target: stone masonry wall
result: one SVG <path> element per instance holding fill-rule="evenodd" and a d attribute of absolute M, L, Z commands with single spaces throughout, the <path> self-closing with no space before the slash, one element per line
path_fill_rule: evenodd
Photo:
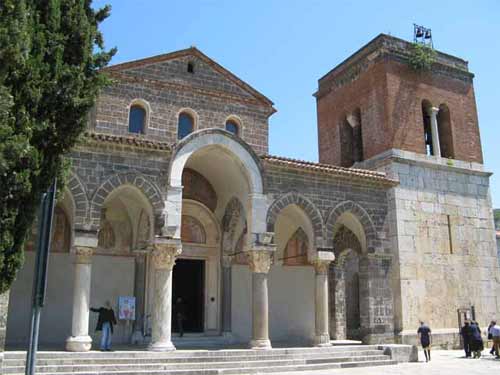
<path fill-rule="evenodd" d="M 202 61 L 193 57 L 184 57 L 170 61 L 138 67 L 121 72 L 119 77 L 115 77 L 115 83 L 101 92 L 94 115 L 95 123 L 90 124 L 97 132 L 131 136 L 137 136 L 147 139 L 171 143 L 177 142 L 177 125 L 179 111 L 186 108 L 196 113 L 195 120 L 195 129 L 214 128 L 225 128 L 225 122 L 231 116 L 235 117 L 240 124 L 240 137 L 252 147 L 259 154 L 268 153 L 268 118 L 271 108 L 249 99 L 249 94 L 223 77 Z M 137 135 L 128 133 L 128 119 L 130 103 L 135 99 L 145 100 L 150 106 L 149 122 L 144 135 Z M 195 71 L 192 75 L 186 71 L 187 61 L 195 61 Z M 163 86 L 168 83 L 187 85 L 185 87 L 177 87 Z M 219 90 L 212 93 L 196 89 Z"/>
<path fill-rule="evenodd" d="M 348 179 L 305 171 L 276 166 L 265 163 L 265 183 L 268 199 L 272 201 L 287 193 L 296 192 L 310 201 L 318 208 L 321 214 L 326 234 L 328 225 L 334 226 L 327 220 L 333 210 L 344 202 L 351 201 L 360 206 L 366 211 L 373 223 L 377 234 L 376 246 L 360 257 L 360 294 L 362 335 L 366 342 L 380 342 L 393 340 L 393 299 L 389 282 L 390 278 L 392 253 L 391 244 L 388 240 L 387 233 L 388 208 L 385 188 L 358 183 Z M 331 284 L 330 300 L 334 301 L 335 291 Z"/>
<path fill-rule="evenodd" d="M 386 172 L 401 182 L 390 193 L 391 240 L 397 254 L 394 267 L 393 289 L 395 294 L 395 330 L 399 333 L 401 342 L 413 342 L 420 319 L 432 326 L 435 344 L 447 347 L 459 346 L 457 309 L 474 307 L 480 327 L 486 326 L 492 318 L 497 317 L 500 310 L 499 268 L 494 235 L 488 173 L 482 171 L 482 165 L 425 156 L 405 151 L 394 150 L 363 164 Z"/>

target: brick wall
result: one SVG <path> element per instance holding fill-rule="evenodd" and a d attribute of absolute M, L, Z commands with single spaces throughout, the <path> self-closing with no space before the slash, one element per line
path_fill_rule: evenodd
<path fill-rule="evenodd" d="M 415 72 L 407 65 L 406 60 L 411 46 L 407 42 L 387 36 L 377 38 L 319 80 L 317 99 L 319 156 L 320 162 L 341 165 L 339 132 L 338 128 L 343 118 L 357 108 L 361 110 L 364 156 L 365 160 L 393 148 L 425 154 L 425 149 L 422 112 L 422 100 L 428 100 L 435 108 L 445 103 L 450 110 L 451 130 L 453 139 L 454 159 L 479 163 L 483 162 L 472 76 L 465 61 L 437 52 L 437 62 L 431 72 Z"/>

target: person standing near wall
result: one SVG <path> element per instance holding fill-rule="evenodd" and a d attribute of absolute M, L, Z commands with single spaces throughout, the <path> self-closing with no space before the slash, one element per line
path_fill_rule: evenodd
<path fill-rule="evenodd" d="M 417 333 L 419 340 L 424 352 L 425 357 L 427 362 L 431 360 L 430 350 L 431 344 L 431 330 L 422 320 L 420 323 L 420 327 L 418 328 Z"/>
<path fill-rule="evenodd" d="M 466 320 L 463 327 L 461 328 L 460 333 L 463 339 L 463 344 L 466 358 L 471 358 L 471 351 L 470 344 L 472 336 L 472 330 L 468 320 Z"/>
<path fill-rule="evenodd" d="M 470 327 L 471 325 L 472 335 L 470 345 L 470 350 L 473 352 L 474 358 L 480 358 L 482 350 L 484 350 L 484 346 L 479 325 L 476 321 L 472 321 Z"/>
<path fill-rule="evenodd" d="M 98 321 L 96 327 L 96 331 L 102 331 L 101 341 L 100 346 L 100 351 L 111 351 L 111 345 L 113 330 L 113 326 L 117 324 L 114 311 L 111 307 L 110 301 L 109 300 L 105 302 L 105 307 L 95 308 L 90 307 L 90 311 L 98 313 Z"/>
<path fill-rule="evenodd" d="M 492 321 L 491 323 L 491 327 L 489 329 L 489 335 L 490 333 L 493 341 L 493 350 L 492 354 L 496 354 L 496 358 L 500 358 L 500 326 L 498 325 L 497 325 L 496 321 Z"/>

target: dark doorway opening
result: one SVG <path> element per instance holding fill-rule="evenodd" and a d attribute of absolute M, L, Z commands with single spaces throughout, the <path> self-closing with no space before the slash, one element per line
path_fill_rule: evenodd
<path fill-rule="evenodd" d="M 176 307 L 178 298 L 182 298 L 183 304 L 184 315 L 183 324 L 184 332 L 204 332 L 204 296 L 205 264 L 205 260 L 177 259 L 173 271 L 173 282 L 172 286 L 173 300 L 172 326 L 174 332 L 179 332 Z"/>

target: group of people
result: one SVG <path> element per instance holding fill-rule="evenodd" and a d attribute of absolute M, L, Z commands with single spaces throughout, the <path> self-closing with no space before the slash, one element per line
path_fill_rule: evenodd
<path fill-rule="evenodd" d="M 463 326 L 460 331 L 463 341 L 463 345 L 465 353 L 466 358 L 471 358 L 473 354 L 473 358 L 481 358 L 481 353 L 484 349 L 483 339 L 481 334 L 481 330 L 477 322 L 473 320 L 471 321 L 466 320 Z"/>
<path fill-rule="evenodd" d="M 460 330 L 460 335 L 462 336 L 464 349 L 466 358 L 480 358 L 481 354 L 484 349 L 484 345 L 480 327 L 476 321 L 472 320 L 466 320 L 463 327 Z M 417 331 L 418 339 L 423 349 L 426 361 L 427 362 L 431 360 L 430 347 L 431 347 L 432 339 L 431 330 L 428 325 L 421 321 L 420 326 Z M 490 353 L 500 359 L 500 327 L 496 321 L 491 321 L 487 330 L 488 340 L 492 340 L 492 345 Z"/>

